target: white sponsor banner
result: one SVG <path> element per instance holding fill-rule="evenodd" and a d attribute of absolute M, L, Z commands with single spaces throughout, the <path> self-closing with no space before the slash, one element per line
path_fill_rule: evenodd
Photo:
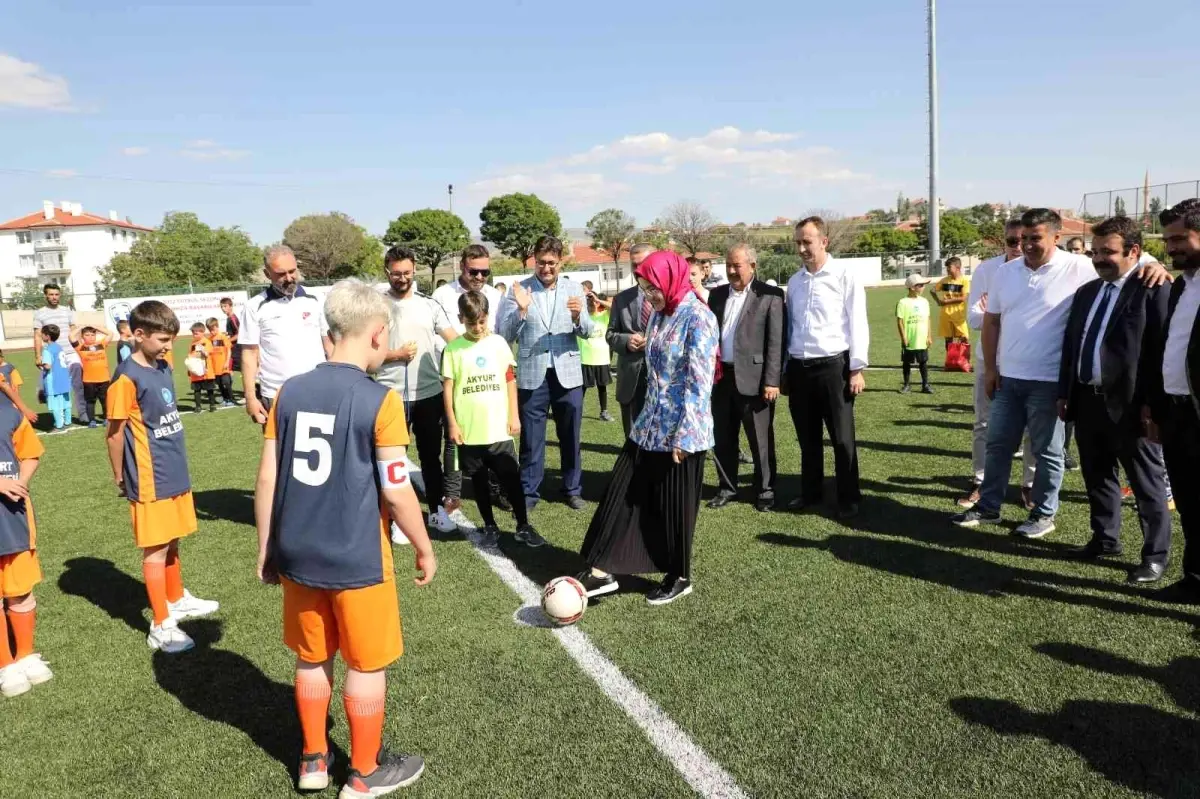
<path fill-rule="evenodd" d="M 220 308 L 220 298 L 227 297 L 233 300 L 234 313 L 240 315 L 247 298 L 246 291 L 228 291 L 222 292 L 114 299 L 105 300 L 103 309 L 106 319 L 114 331 L 118 321 L 128 320 L 133 307 L 146 300 L 158 300 L 170 307 L 179 319 L 181 332 L 188 331 L 191 325 L 197 322 L 203 323 L 209 318 L 217 317 L 223 330 L 225 317 Z"/>

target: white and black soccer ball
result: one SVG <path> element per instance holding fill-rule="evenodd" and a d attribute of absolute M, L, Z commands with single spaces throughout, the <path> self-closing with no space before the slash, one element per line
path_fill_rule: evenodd
<path fill-rule="evenodd" d="M 587 606 L 588 600 L 585 588 L 578 580 L 568 575 L 552 579 L 544 588 L 542 596 L 542 608 L 547 618 L 557 626 L 568 626 L 575 623 L 583 616 Z"/>

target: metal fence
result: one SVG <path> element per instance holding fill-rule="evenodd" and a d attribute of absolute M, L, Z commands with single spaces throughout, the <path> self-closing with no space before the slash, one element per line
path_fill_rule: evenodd
<path fill-rule="evenodd" d="M 1143 221 L 1146 226 L 1157 231 L 1159 212 L 1184 200 L 1200 197 L 1200 180 L 1158 184 L 1145 186 L 1088 193 L 1084 195 L 1079 210 L 1084 218 L 1106 218 L 1121 214 Z"/>

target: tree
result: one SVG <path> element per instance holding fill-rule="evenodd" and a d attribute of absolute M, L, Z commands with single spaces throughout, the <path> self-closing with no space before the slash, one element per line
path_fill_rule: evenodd
<path fill-rule="evenodd" d="M 461 218 L 447 211 L 438 209 L 423 209 L 402 214 L 391 222 L 383 238 L 383 243 L 388 246 L 403 245 L 413 249 L 417 256 L 418 263 L 429 267 L 432 273 L 446 257 L 459 252 L 471 243 L 469 232 Z"/>
<path fill-rule="evenodd" d="M 1004 246 L 1004 241 L 1006 233 L 1005 223 L 996 220 L 992 220 L 978 226 L 978 230 L 980 241 L 987 249 L 994 251 Z"/>
<path fill-rule="evenodd" d="M 861 225 L 845 218 L 842 213 L 828 208 L 810 208 L 803 217 L 819 216 L 825 221 L 829 240 L 828 251 L 834 253 L 845 252 L 853 245 L 861 230 Z"/>
<path fill-rule="evenodd" d="M 558 237 L 562 235 L 561 218 L 556 210 L 533 194 L 513 193 L 491 198 L 480 212 L 481 225 L 480 234 L 484 240 L 493 244 L 503 253 L 516 259 L 523 265 L 532 257 L 534 244 L 541 236 L 550 235 Z"/>
<path fill-rule="evenodd" d="M 899 221 L 903 221 L 909 218 L 912 214 L 912 206 L 911 201 L 906 198 L 902 191 L 898 195 L 896 207 L 896 216 Z"/>
<path fill-rule="evenodd" d="M 980 238 L 979 230 L 958 212 L 949 212 L 941 215 L 940 220 L 940 243 L 942 252 L 946 255 L 968 251 L 971 246 L 979 242 Z M 924 219 L 918 226 L 915 232 L 917 236 L 920 249 L 929 249 L 928 222 Z"/>
<path fill-rule="evenodd" d="M 1161 263 L 1165 264 L 1168 260 L 1166 246 L 1161 238 L 1145 238 L 1143 244 L 1144 251 L 1155 258 Z"/>
<path fill-rule="evenodd" d="M 189 286 L 193 288 L 242 285 L 262 268 L 262 252 L 244 231 L 237 228 L 211 228 L 189 212 L 172 212 L 165 215 L 162 226 L 135 241 L 129 252 L 116 255 L 98 271 L 100 279 L 96 284 L 97 303 L 111 296 L 131 296 Z"/>
<path fill-rule="evenodd" d="M 317 281 L 329 281 L 351 276 L 362 276 L 377 272 L 380 263 L 381 249 L 379 241 L 370 236 L 348 216 L 338 211 L 321 215 L 306 215 L 295 220 L 284 230 L 283 243 L 292 248 L 305 277 Z"/>
<path fill-rule="evenodd" d="M 712 230 L 717 224 L 716 218 L 701 204 L 690 201 L 680 201 L 665 209 L 654 225 L 667 231 L 673 241 L 681 246 L 693 257 L 708 243 Z"/>
<path fill-rule="evenodd" d="M 1114 203 L 1114 217 L 1126 217 L 1126 206 L 1123 198 L 1117 197 Z"/>
<path fill-rule="evenodd" d="M 1149 203 L 1149 209 L 1150 218 L 1145 221 L 1144 225 L 1150 228 L 1151 232 L 1156 233 L 1160 232 L 1160 228 L 1159 215 L 1163 209 L 1163 200 L 1159 197 L 1152 197 Z"/>
<path fill-rule="evenodd" d="M 898 220 L 895 212 L 882 209 L 870 209 L 865 215 L 868 221 L 876 223 L 893 223 Z"/>
<path fill-rule="evenodd" d="M 619 209 L 611 208 L 595 214 L 587 224 L 587 232 L 592 237 L 594 248 L 610 255 L 615 263 L 619 263 L 622 253 L 632 245 L 637 228 L 634 218 Z"/>
<path fill-rule="evenodd" d="M 914 232 L 892 228 L 873 228 L 860 233 L 847 252 L 861 254 L 880 254 L 883 268 L 889 267 L 894 259 L 895 254 L 914 251 L 919 249 L 918 237 Z"/>

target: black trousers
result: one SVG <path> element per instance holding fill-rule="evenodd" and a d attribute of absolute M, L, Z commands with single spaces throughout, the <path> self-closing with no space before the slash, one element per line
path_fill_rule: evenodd
<path fill-rule="evenodd" d="M 89 422 L 98 420 L 94 410 L 95 402 L 99 402 L 101 410 L 106 412 L 106 398 L 110 382 L 106 381 L 101 383 L 83 383 L 83 389 L 84 419 Z"/>
<path fill-rule="evenodd" d="M 713 389 L 712 401 L 715 441 L 714 453 L 721 468 L 718 472 L 719 492 L 729 496 L 737 494 L 740 431 L 744 430 L 749 442 L 754 471 L 753 487 L 758 499 L 773 499 L 777 471 L 776 450 L 773 426 L 776 403 L 765 401 L 761 395 L 748 396 L 738 392 L 732 364 L 723 364 L 721 378 Z"/>
<path fill-rule="evenodd" d="M 425 496 L 430 512 L 434 513 L 442 505 L 446 490 L 442 459 L 443 430 L 445 425 L 445 412 L 442 394 L 438 394 L 429 398 L 413 401 L 407 407 L 407 417 L 410 429 L 415 440 L 423 480 L 425 484 Z"/>
<path fill-rule="evenodd" d="M 232 403 L 234 399 L 232 387 L 232 373 L 227 373 L 216 376 L 216 382 L 223 401 Z"/>
<path fill-rule="evenodd" d="M 1097 394 L 1088 386 L 1078 386 L 1075 431 L 1081 469 L 1089 501 L 1092 538 L 1106 549 L 1120 548 L 1121 508 L 1121 488 L 1118 465 L 1124 468 L 1137 501 L 1137 511 L 1143 535 L 1142 562 L 1166 563 L 1169 553 L 1171 534 L 1171 519 L 1166 500 L 1166 485 L 1161 464 L 1152 444 L 1142 435 L 1136 410 L 1132 409 L 1121 423 L 1112 422 L 1102 395 Z"/>
<path fill-rule="evenodd" d="M 1160 434 L 1169 477 L 1184 536 L 1183 570 L 1186 575 L 1200 580 L 1200 496 L 1194 493 L 1200 482 L 1200 420 L 1197 416 L 1191 397 L 1170 397 L 1171 404 L 1165 418 L 1160 421 Z"/>
<path fill-rule="evenodd" d="M 914 363 L 917 365 L 921 379 L 922 388 L 929 387 L 928 362 L 928 349 L 917 350 L 902 348 L 901 355 L 903 382 L 906 386 L 910 384 L 911 368 Z"/>
<path fill-rule="evenodd" d="M 801 453 L 801 489 L 803 502 L 816 505 L 821 502 L 824 476 L 823 427 L 827 428 L 834 453 L 838 504 L 844 506 L 861 501 L 855 436 L 854 399 L 849 390 L 849 357 L 847 352 L 836 356 L 805 361 L 793 359 L 788 362 L 787 377 L 789 409 L 797 432 Z"/>
<path fill-rule="evenodd" d="M 215 380 L 205 380 L 193 381 L 191 384 L 194 396 L 194 410 L 199 412 L 201 405 L 202 391 L 207 393 L 209 408 L 215 410 L 215 395 L 216 381 Z"/>
<path fill-rule="evenodd" d="M 476 504 L 484 524 L 488 526 L 496 526 L 492 506 L 492 480 L 498 481 L 511 503 L 518 527 L 528 524 L 527 508 L 520 476 L 520 468 L 515 448 L 511 439 L 487 445 L 462 445 L 457 448 L 462 473 L 470 476 L 474 488 Z"/>
<path fill-rule="evenodd" d="M 622 423 L 625 437 L 629 437 L 632 425 L 640 414 L 645 402 L 646 388 L 646 380 L 644 371 L 639 375 L 633 398 L 629 403 L 620 403 Z"/>

